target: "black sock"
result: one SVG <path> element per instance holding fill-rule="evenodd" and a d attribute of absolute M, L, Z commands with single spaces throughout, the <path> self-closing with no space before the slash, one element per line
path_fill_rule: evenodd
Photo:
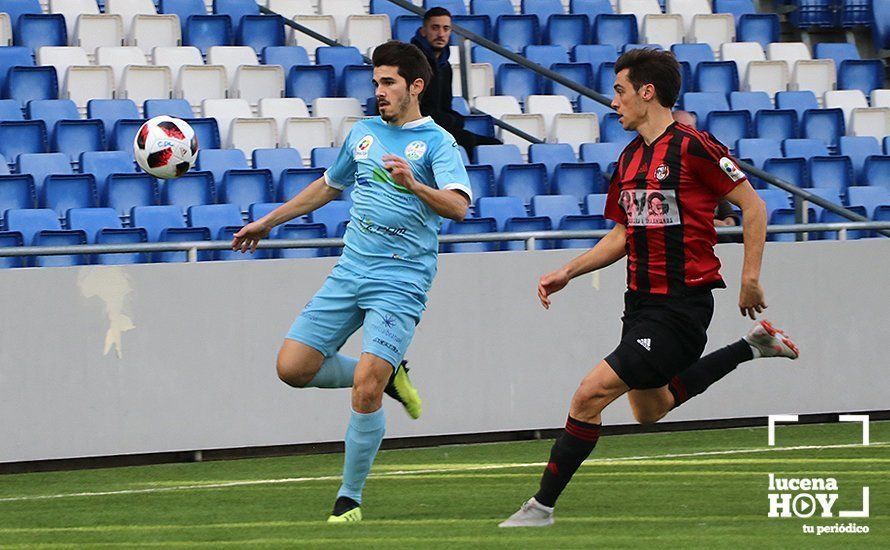
<path fill-rule="evenodd" d="M 337 516 L 341 515 L 346 512 L 355 508 L 360 507 L 359 503 L 352 499 L 344 496 L 339 496 L 336 501 L 331 515 Z"/>
<path fill-rule="evenodd" d="M 743 339 L 704 356 L 691 366 L 673 378 L 667 386 L 675 398 L 675 408 L 693 397 L 702 393 L 710 386 L 734 370 L 738 364 L 753 359 L 753 351 L 748 343 Z"/>
<path fill-rule="evenodd" d="M 556 440 L 551 449 L 550 459 L 541 479 L 540 489 L 534 497 L 543 506 L 553 507 L 559 496 L 583 461 L 590 455 L 596 444 L 599 436 L 600 424 L 586 423 L 575 419 L 569 416 L 567 420 L 565 430 Z"/>

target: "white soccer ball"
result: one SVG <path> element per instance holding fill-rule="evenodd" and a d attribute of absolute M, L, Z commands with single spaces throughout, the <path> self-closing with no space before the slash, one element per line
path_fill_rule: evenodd
<path fill-rule="evenodd" d="M 147 173 L 157 178 L 168 179 L 180 177 L 194 165 L 198 149 L 198 143 L 193 128 L 183 120 L 169 116 L 163 115 L 148 120 L 140 128 L 134 140 L 134 156 L 139 166 Z"/>

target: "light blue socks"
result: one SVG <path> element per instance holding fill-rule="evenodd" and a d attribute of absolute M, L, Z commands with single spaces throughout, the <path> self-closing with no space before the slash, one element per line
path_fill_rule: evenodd
<path fill-rule="evenodd" d="M 324 360 L 321 367 L 314 377 L 307 385 L 307 387 L 324 388 L 345 388 L 353 386 L 354 373 L 358 360 L 341 354 L 337 354 Z"/>
<path fill-rule="evenodd" d="M 382 441 L 385 431 L 385 416 L 383 407 L 374 412 L 365 414 L 352 411 L 350 420 L 345 439 L 346 450 L 345 454 L 343 480 L 337 497 L 345 496 L 361 504 L 362 490 L 374 459 Z"/>

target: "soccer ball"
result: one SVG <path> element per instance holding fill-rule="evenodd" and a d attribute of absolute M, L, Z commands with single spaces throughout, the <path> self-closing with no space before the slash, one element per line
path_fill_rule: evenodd
<path fill-rule="evenodd" d="M 193 128 L 183 120 L 169 116 L 161 115 L 148 120 L 140 128 L 134 140 L 134 156 L 139 166 L 147 173 L 158 178 L 169 179 L 180 177 L 194 165 L 198 149 L 198 143 Z"/>

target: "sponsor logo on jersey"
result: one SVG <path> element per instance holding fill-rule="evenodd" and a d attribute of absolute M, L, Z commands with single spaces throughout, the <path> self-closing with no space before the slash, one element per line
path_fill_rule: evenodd
<path fill-rule="evenodd" d="M 744 174 L 732 160 L 726 157 L 722 157 L 719 162 L 720 167 L 734 182 L 738 182 L 746 176 Z"/>
<path fill-rule="evenodd" d="M 681 221 L 675 190 L 655 190 L 629 189 L 621 192 L 619 196 L 619 204 L 626 213 L 628 220 L 628 225 L 639 226 L 658 226 L 679 225 Z"/>
<path fill-rule="evenodd" d="M 373 135 L 365 135 L 359 142 L 356 146 L 354 154 L 354 159 L 357 160 L 367 159 L 372 145 L 374 141 Z"/>
<path fill-rule="evenodd" d="M 409 160 L 416 161 L 421 159 L 425 153 L 427 149 L 427 144 L 422 141 L 413 141 L 407 145 L 404 151 L 405 156 Z"/>

